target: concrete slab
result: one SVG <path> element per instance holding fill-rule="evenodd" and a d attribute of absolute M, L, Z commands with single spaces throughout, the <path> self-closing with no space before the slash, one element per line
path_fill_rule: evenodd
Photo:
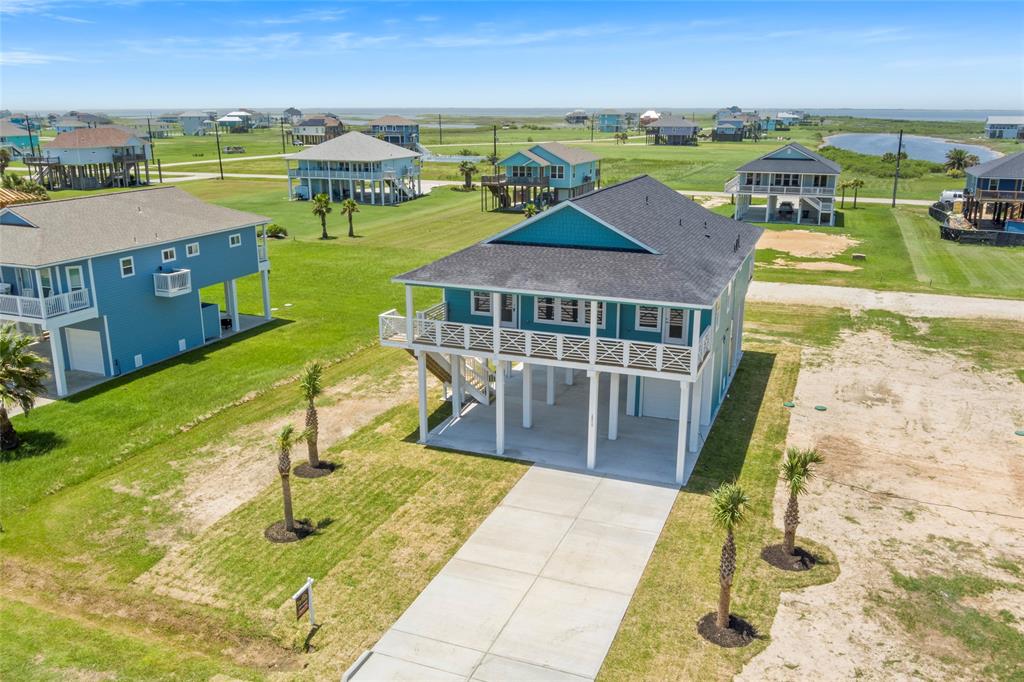
<path fill-rule="evenodd" d="M 576 518 L 602 479 L 598 477 L 582 473 L 575 473 L 542 467 L 535 467 L 530 470 L 529 479 L 524 478 L 510 491 L 502 502 L 503 506 L 516 507 Z"/>
<path fill-rule="evenodd" d="M 678 491 L 674 488 L 647 485 L 607 478 L 602 480 L 582 511 L 579 518 L 611 525 L 617 525 L 655 533 L 659 533 L 675 500 Z"/>
<path fill-rule="evenodd" d="M 391 628 L 375 645 L 374 652 L 393 658 L 403 660 L 414 664 L 427 666 L 457 675 L 461 678 L 468 678 L 477 668 L 484 656 L 483 652 L 396 630 Z"/>
<path fill-rule="evenodd" d="M 463 682 L 465 677 L 383 654 L 373 653 L 356 672 L 351 679 L 368 680 L 387 680 L 397 682 Z"/>
<path fill-rule="evenodd" d="M 454 558 L 534 574 L 539 573 L 555 550 L 573 521 L 572 517 L 561 516 L 525 509 L 501 505 L 485 520 L 456 554 Z"/>
<path fill-rule="evenodd" d="M 471 680 L 483 682 L 508 682 L 512 680 L 528 680 L 532 682 L 585 682 L 591 678 L 574 675 L 569 673 L 489 654 L 476 670 Z"/>
<path fill-rule="evenodd" d="M 619 592 L 630 597 L 635 589 L 657 540 L 659 534 L 620 526 L 615 526 L 577 519 L 541 573 L 541 577 Z"/>
<path fill-rule="evenodd" d="M 632 596 L 543 578 L 539 578 L 490 649 L 492 653 L 591 678 L 596 676 Z"/>

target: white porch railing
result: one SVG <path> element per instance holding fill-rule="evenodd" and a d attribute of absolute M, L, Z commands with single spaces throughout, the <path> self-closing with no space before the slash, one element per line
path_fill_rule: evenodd
<path fill-rule="evenodd" d="M 192 289 L 191 284 L 191 272 L 187 269 L 182 269 L 171 272 L 160 272 L 154 273 L 154 291 L 156 296 L 165 297 L 172 297 L 185 294 L 190 293 Z"/>
<path fill-rule="evenodd" d="M 80 289 L 74 291 L 42 298 L 10 295 L 0 295 L 0 315 L 34 319 L 48 319 L 90 307 L 90 297 L 88 289 Z"/>
<path fill-rule="evenodd" d="M 543 332 L 511 328 L 499 328 L 497 349 L 494 342 L 494 328 L 489 326 L 448 322 L 438 316 L 437 306 L 416 315 L 413 321 L 413 340 L 407 338 L 407 318 L 393 310 L 379 314 L 379 335 L 382 345 L 405 347 L 434 347 L 439 353 L 446 349 L 459 349 L 484 353 L 492 353 L 513 358 L 552 360 L 584 366 L 597 365 L 657 373 L 688 374 L 693 371 L 693 357 L 692 347 L 597 337 L 593 340 L 588 336 Z M 701 337 L 698 348 L 700 360 L 711 349 L 710 328 Z"/>
<path fill-rule="evenodd" d="M 738 176 L 725 183 L 724 188 L 725 193 L 735 193 L 739 192 L 769 194 L 782 194 L 808 196 L 824 196 L 833 197 L 836 192 L 836 187 L 819 187 L 799 185 L 763 184 L 741 183 Z"/>

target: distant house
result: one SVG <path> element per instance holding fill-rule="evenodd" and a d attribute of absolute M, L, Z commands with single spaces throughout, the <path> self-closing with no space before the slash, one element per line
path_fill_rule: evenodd
<path fill-rule="evenodd" d="M 835 162 L 797 143 L 790 143 L 738 168 L 738 174 L 725 185 L 725 192 L 735 195 L 735 207 L 734 217 L 738 220 L 761 222 L 784 222 L 817 225 L 835 225 L 835 208 L 834 203 L 837 181 L 842 169 Z M 766 197 L 766 204 L 754 206 L 752 200 L 756 197 Z"/>
<path fill-rule="evenodd" d="M 268 128 L 271 124 L 271 118 L 269 114 L 264 112 L 260 112 L 247 108 L 243 108 L 235 112 L 231 112 L 235 115 L 243 115 L 247 120 L 249 128 Z"/>
<path fill-rule="evenodd" d="M 598 113 L 598 131 L 606 133 L 615 133 L 626 132 L 629 127 L 626 118 L 625 112 L 614 110 L 603 110 Z"/>
<path fill-rule="evenodd" d="M 583 109 L 576 109 L 565 114 L 565 121 L 570 125 L 581 125 L 587 123 L 589 116 Z"/>
<path fill-rule="evenodd" d="M 290 107 L 282 112 L 283 118 L 293 125 L 297 124 L 302 120 L 303 116 L 302 111 L 293 107 Z"/>
<path fill-rule="evenodd" d="M 248 132 L 252 127 L 251 115 L 247 111 L 241 110 L 237 110 L 226 114 L 216 119 L 216 122 L 220 128 L 228 132 L 241 133 Z"/>
<path fill-rule="evenodd" d="M 58 133 L 71 132 L 78 129 L 89 127 L 87 124 L 75 118 L 66 117 L 56 120 L 53 124 L 54 131 Z"/>
<path fill-rule="evenodd" d="M 780 123 L 788 128 L 799 123 L 803 120 L 804 116 L 802 113 L 792 112 L 778 112 L 775 117 Z"/>
<path fill-rule="evenodd" d="M 716 121 L 712 136 L 713 141 L 742 141 L 744 138 L 745 125 L 742 120 L 735 118 L 721 118 Z"/>
<path fill-rule="evenodd" d="M 370 122 L 371 134 L 391 144 L 397 145 L 412 150 L 419 144 L 420 137 L 419 132 L 419 124 L 415 121 L 396 115 L 386 115 Z"/>
<path fill-rule="evenodd" d="M 173 136 L 175 132 L 175 126 L 171 123 L 163 122 L 157 119 L 130 119 L 123 126 L 134 130 L 140 137 L 160 139 L 168 138 Z"/>
<path fill-rule="evenodd" d="M 316 145 L 339 136 L 344 132 L 344 124 L 336 118 L 322 115 L 306 118 L 293 127 L 293 140 L 296 144 L 309 145 Z"/>
<path fill-rule="evenodd" d="M 31 179 L 53 190 L 70 189 L 84 190 L 105 187 L 123 187 L 150 183 L 148 164 L 152 157 L 151 144 L 131 129 L 119 126 L 100 126 L 79 129 L 59 134 L 44 146 L 41 157 L 24 157 Z"/>
<path fill-rule="evenodd" d="M 197 111 L 187 111 L 182 113 L 178 117 L 178 121 L 181 126 L 183 134 L 187 136 L 196 136 L 205 135 L 208 130 L 208 123 L 211 119 L 205 112 Z"/>
<path fill-rule="evenodd" d="M 671 115 L 667 115 L 660 118 L 646 127 L 646 144 L 665 145 L 697 145 L 697 135 L 702 128 L 696 122 Z"/>
<path fill-rule="evenodd" d="M 648 110 L 639 116 L 639 124 L 643 127 L 648 126 L 660 118 L 661 114 L 656 111 L 652 110 Z"/>
<path fill-rule="evenodd" d="M 33 143 L 39 141 L 30 132 L 27 128 L 14 123 L 9 119 L 0 119 L 0 147 L 8 150 L 12 157 L 17 158 L 31 154 Z"/>
<path fill-rule="evenodd" d="M 481 184 L 489 190 L 494 208 L 520 210 L 528 203 L 541 207 L 583 195 L 600 186 L 600 157 L 581 148 L 568 146 L 557 142 L 534 144 L 528 149 L 519 151 L 497 163 L 501 174 L 481 177 Z M 481 196 L 482 208 L 487 208 L 486 197 Z"/>
<path fill-rule="evenodd" d="M 353 131 L 287 156 L 289 192 L 289 198 L 308 199 L 317 194 L 326 193 L 332 202 L 352 198 L 362 203 L 388 205 L 397 204 L 414 198 L 421 193 L 419 165 L 415 162 L 419 153 L 357 131 Z"/>
<path fill-rule="evenodd" d="M 989 116 L 986 121 L 985 133 L 987 138 L 994 139 L 1024 139 L 1024 116 Z"/>
<path fill-rule="evenodd" d="M 263 318 L 249 317 L 245 326 L 271 317 L 266 238 L 260 239 L 259 228 L 268 218 L 206 203 L 175 186 L 9 206 L 0 211 L 0 319 L 15 322 L 37 334 L 49 332 L 48 350 L 58 397 L 69 393 L 69 379 L 80 377 L 112 377 L 144 367 L 221 338 L 223 329 L 239 332 L 243 323 L 237 306 L 236 280 L 259 272 L 262 284 Z M 201 289 L 222 284 L 227 304 L 224 314 L 216 304 L 201 301 Z"/>
<path fill-rule="evenodd" d="M 75 118 L 84 123 L 90 126 L 109 125 L 113 123 L 109 117 L 101 114 L 94 114 L 86 112 L 69 112 L 68 116 Z"/>
<path fill-rule="evenodd" d="M 1005 230 L 1024 233 L 1024 152 L 1017 152 L 965 169 L 966 179 L 964 195 L 963 215 L 977 230 Z"/>

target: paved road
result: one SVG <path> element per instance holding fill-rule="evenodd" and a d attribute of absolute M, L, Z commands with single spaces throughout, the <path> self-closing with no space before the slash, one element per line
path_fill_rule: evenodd
<path fill-rule="evenodd" d="M 533 466 L 373 648 L 348 675 L 351 680 L 539 680 L 581 682 L 596 677 L 676 497 L 677 489 Z"/>
<path fill-rule="evenodd" d="M 847 308 L 852 310 L 879 309 L 916 317 L 977 318 L 1007 320 L 1024 322 L 1024 301 L 918 293 L 886 292 L 857 288 L 787 283 L 765 282 L 754 280 L 749 288 L 747 300 L 755 302 Z"/>
<path fill-rule="evenodd" d="M 270 154 L 268 155 L 240 156 L 228 156 L 221 159 L 225 163 L 254 160 L 278 158 L 283 158 L 286 154 Z M 216 158 L 210 159 L 205 158 L 200 160 L 185 161 L 181 162 L 163 163 L 161 165 L 164 169 L 168 168 L 188 165 L 209 164 L 216 164 L 220 161 Z M 300 148 L 295 151 L 301 151 Z"/>
<path fill-rule="evenodd" d="M 728 199 L 731 195 L 723 191 L 681 189 L 677 191 L 685 195 L 690 196 L 718 197 Z M 930 206 L 935 202 L 931 200 L 913 199 L 897 199 L 897 205 Z M 858 196 L 858 203 L 884 204 L 887 205 L 891 204 L 891 198 Z M 847 203 L 852 206 L 852 198 L 847 196 Z"/>

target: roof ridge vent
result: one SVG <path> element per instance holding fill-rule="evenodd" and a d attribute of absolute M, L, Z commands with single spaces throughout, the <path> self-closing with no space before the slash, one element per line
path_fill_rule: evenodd
<path fill-rule="evenodd" d="M 737 234 L 736 239 L 733 246 L 733 251 L 736 252 L 739 250 L 740 244 L 740 235 L 738 231 Z"/>

